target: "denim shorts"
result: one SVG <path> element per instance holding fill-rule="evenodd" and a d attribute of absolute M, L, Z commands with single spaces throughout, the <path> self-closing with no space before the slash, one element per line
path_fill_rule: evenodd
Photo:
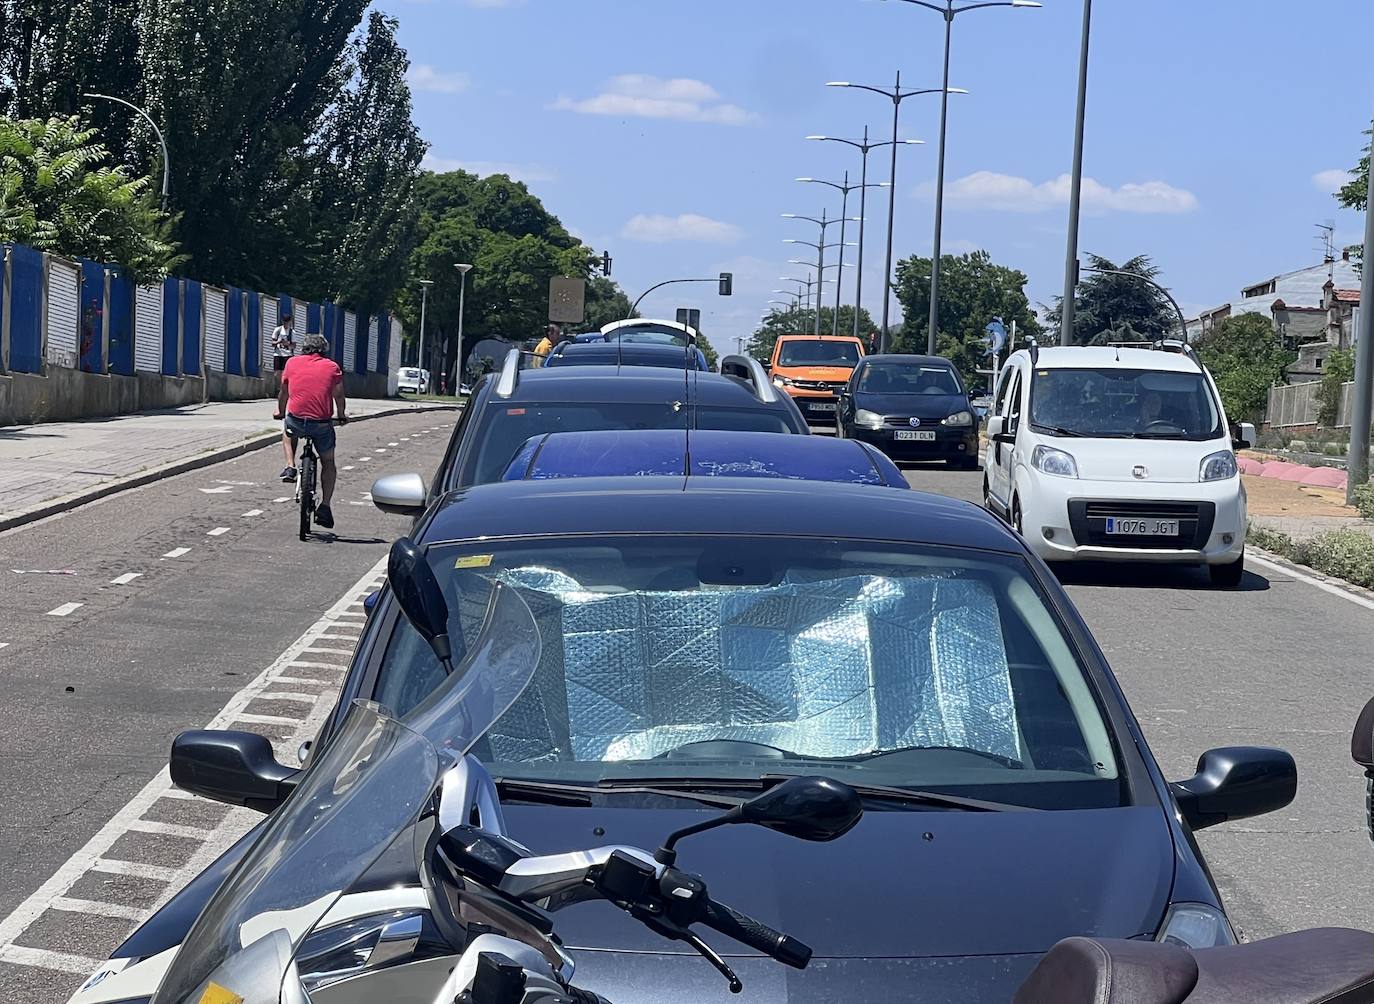
<path fill-rule="evenodd" d="M 314 444 L 316 451 L 320 456 L 326 456 L 334 452 L 336 444 L 336 433 L 331 421 L 304 419 L 288 414 L 284 421 L 284 431 L 294 438 L 306 437 Z"/>

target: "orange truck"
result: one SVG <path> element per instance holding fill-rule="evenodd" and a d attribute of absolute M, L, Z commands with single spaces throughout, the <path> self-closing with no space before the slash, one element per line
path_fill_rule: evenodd
<path fill-rule="evenodd" d="M 865 353 L 862 340 L 849 336 L 785 334 L 777 338 L 769 365 L 772 382 L 792 397 L 808 423 L 830 425 L 835 424 L 837 393 L 848 381 L 853 370 Z"/>

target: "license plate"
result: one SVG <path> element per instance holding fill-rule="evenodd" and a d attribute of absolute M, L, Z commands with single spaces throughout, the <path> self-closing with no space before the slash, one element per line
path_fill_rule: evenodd
<path fill-rule="evenodd" d="M 1126 517 L 1106 517 L 1106 533 L 1110 534 L 1140 536 L 1180 536 L 1179 519 L 1165 519 Z"/>
<path fill-rule="evenodd" d="M 920 441 L 927 442 L 936 440 L 936 433 L 933 431 L 917 430 L 895 430 L 895 439 L 898 441 Z"/>
<path fill-rule="evenodd" d="M 808 405 L 809 409 L 814 411 L 831 412 L 836 411 L 836 403 L 810 403 Z"/>

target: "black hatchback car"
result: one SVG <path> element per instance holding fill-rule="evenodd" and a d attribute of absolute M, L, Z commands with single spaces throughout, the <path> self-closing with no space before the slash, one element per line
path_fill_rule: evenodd
<path fill-rule="evenodd" d="M 495 780 L 499 805 L 472 803 L 480 823 L 544 855 L 600 843 L 656 847 L 666 834 L 709 818 L 723 799 L 746 798 L 793 775 L 828 775 L 854 787 L 866 803 L 863 820 L 833 845 L 791 841 L 757 828 L 729 826 L 693 837 L 691 865 L 743 912 L 815 948 L 806 972 L 785 972 L 765 957 L 738 948 L 729 959 L 748 989 L 738 1000 L 774 1004 L 891 1001 L 1004 1004 L 1041 955 L 1067 935 L 1163 940 L 1198 948 L 1235 940 L 1192 830 L 1284 807 L 1297 788 L 1293 759 L 1281 751 L 1238 746 L 1203 753 L 1195 777 L 1171 785 L 1162 774 L 1100 650 L 1056 579 L 1009 528 L 972 503 L 883 487 L 790 480 L 643 476 L 507 482 L 447 493 L 423 515 L 413 534 L 446 596 L 455 661 L 474 643 L 495 585 L 516 589 L 537 620 L 542 641 L 534 688 L 511 707 L 473 752 Z M 577 965 L 578 985 L 614 1000 L 698 1004 L 732 999 L 719 976 L 688 947 L 664 940 L 608 904 L 587 901 L 557 912 L 557 931 Z M 346 1000 L 350 976 L 375 973 L 369 951 L 391 919 L 428 911 L 415 860 L 435 825 L 427 814 L 340 901 L 299 952 L 300 974 L 322 984 L 316 1001 Z M 337 734 L 351 701 L 371 699 L 404 716 L 437 687 L 445 671 L 386 588 L 374 603 L 319 748 Z M 265 747 L 258 735 L 200 731 L 178 739 L 171 777 L 195 793 L 269 811 L 290 787 L 287 766 L 227 752 Z M 149 984 L 247 844 L 241 842 L 179 894 L 115 953 Z M 423 937 L 389 945 L 378 966 L 414 965 L 406 999 L 433 1000 L 451 965 L 455 947 Z M 489 917 L 477 899 L 462 915 L 479 925 Z"/>
<path fill-rule="evenodd" d="M 837 433 L 843 438 L 855 438 L 878 447 L 894 459 L 915 461 L 940 460 L 965 469 L 978 468 L 978 420 L 962 380 L 950 361 L 940 357 L 919 355 L 887 354 L 866 356 L 854 370 L 848 383 L 841 389 L 837 404 Z"/>

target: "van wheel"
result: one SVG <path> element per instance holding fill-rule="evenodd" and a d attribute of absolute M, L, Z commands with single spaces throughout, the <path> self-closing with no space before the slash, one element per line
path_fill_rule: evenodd
<path fill-rule="evenodd" d="M 1240 586 L 1244 573 L 1244 557 L 1243 552 L 1241 556 L 1232 562 L 1226 564 L 1209 566 L 1209 573 L 1213 587 L 1226 589 L 1234 589 Z"/>

